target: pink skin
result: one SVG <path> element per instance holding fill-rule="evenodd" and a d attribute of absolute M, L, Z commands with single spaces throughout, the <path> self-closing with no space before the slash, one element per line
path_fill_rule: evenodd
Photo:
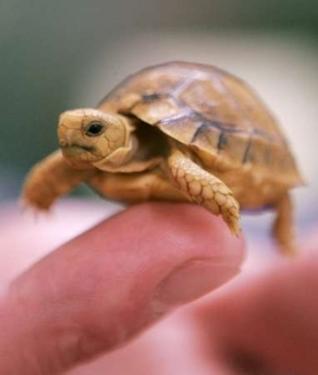
<path fill-rule="evenodd" d="M 51 253 L 13 281 L 1 300 L 0 350 L 2 354 L 1 374 L 54 374 L 122 345 L 177 306 L 189 302 L 214 289 L 238 273 L 243 256 L 243 241 L 230 236 L 223 222 L 197 206 L 160 204 L 146 204 L 133 207 L 103 222 Z M 33 244 L 22 243 L 21 248 L 28 250 Z M 67 231 L 67 221 L 63 228 Z"/>
<path fill-rule="evenodd" d="M 106 373 L 111 375 L 132 374 L 168 375 L 173 373 L 233 375 L 246 374 L 318 374 L 318 368 L 318 301 L 315 297 L 318 283 L 318 262 L 316 257 L 285 262 L 269 269 L 262 276 L 256 275 L 241 279 L 174 313 L 167 319 L 159 320 L 181 305 L 187 304 L 220 286 L 238 273 L 244 256 L 244 241 L 230 235 L 223 221 L 198 207 L 184 204 L 144 204 L 129 209 L 101 223 L 52 252 L 22 274 L 19 270 L 28 263 L 33 251 L 37 258 L 49 248 L 66 237 L 68 232 L 83 231 L 82 222 L 92 223 L 87 217 L 94 207 L 81 207 L 83 220 L 73 208 L 62 206 L 62 219 L 52 219 L 46 224 L 31 225 L 15 213 L 3 210 L 0 219 L 6 218 L 0 230 L 1 249 L 9 250 L 0 252 L 1 277 L 3 284 L 15 275 L 21 273 L 2 294 L 0 302 L 0 374 L 55 374 L 73 368 L 68 374 L 77 375 Z M 100 357 L 90 364 L 74 367 L 96 356 Z M 243 372 L 238 367 L 245 365 Z"/>

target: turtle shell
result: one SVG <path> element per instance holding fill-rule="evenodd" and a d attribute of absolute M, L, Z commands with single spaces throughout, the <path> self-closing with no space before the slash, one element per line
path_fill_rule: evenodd
<path fill-rule="evenodd" d="M 127 78 L 105 97 L 99 105 L 99 109 L 134 116 L 146 123 L 158 127 L 164 133 L 185 145 L 203 160 L 204 164 L 209 164 L 209 160 L 217 159 L 229 168 L 236 168 L 247 167 L 267 175 L 275 174 L 281 179 L 285 179 L 287 184 L 291 186 L 301 183 L 302 179 L 284 136 L 275 119 L 265 105 L 248 85 L 238 78 L 216 67 L 200 64 L 181 62 L 172 62 L 146 68 Z"/>

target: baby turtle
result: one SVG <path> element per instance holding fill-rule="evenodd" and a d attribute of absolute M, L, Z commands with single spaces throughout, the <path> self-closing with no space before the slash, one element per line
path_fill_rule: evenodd
<path fill-rule="evenodd" d="M 273 227 L 273 233 L 281 249 L 287 253 L 293 253 L 294 245 L 292 205 L 288 190 L 302 183 L 302 179 L 284 136 L 270 112 L 253 91 L 244 82 L 232 75 L 213 66 L 183 62 L 171 62 L 144 69 L 126 79 L 105 97 L 96 109 L 77 109 L 62 113 L 59 119 L 58 134 L 60 149 L 35 165 L 27 177 L 22 194 L 24 203 L 37 209 L 48 209 L 57 198 L 69 192 L 81 182 L 85 182 L 104 197 L 129 202 L 137 202 L 149 200 L 192 201 L 203 206 L 215 215 L 221 215 L 232 232 L 237 235 L 239 231 L 240 208 L 250 210 L 272 207 L 278 212 Z"/>

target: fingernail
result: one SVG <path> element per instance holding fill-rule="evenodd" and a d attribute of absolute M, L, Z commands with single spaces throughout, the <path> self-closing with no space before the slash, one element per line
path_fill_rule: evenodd
<path fill-rule="evenodd" d="M 157 301 L 164 305 L 171 305 L 169 306 L 184 304 L 198 298 L 222 285 L 240 272 L 240 269 L 238 265 L 230 264 L 226 263 L 226 260 L 198 259 L 194 259 L 186 262 L 176 268 L 162 281 L 157 289 L 156 296 Z"/>

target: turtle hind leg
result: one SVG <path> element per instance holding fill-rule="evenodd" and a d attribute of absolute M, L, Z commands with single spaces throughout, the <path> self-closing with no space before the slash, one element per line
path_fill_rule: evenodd
<path fill-rule="evenodd" d="M 215 215 L 221 214 L 224 220 L 233 234 L 237 235 L 240 233 L 239 216 L 239 205 L 232 192 L 221 180 L 205 170 L 191 160 L 192 159 L 176 148 L 173 148 L 170 155 L 167 160 L 167 165 L 171 179 L 175 186 L 188 196 L 190 200 L 195 202 L 203 206 Z"/>
<path fill-rule="evenodd" d="M 290 196 L 287 192 L 278 202 L 276 206 L 277 210 L 277 214 L 275 220 L 273 224 L 272 231 L 274 237 L 279 245 L 280 251 L 286 255 L 291 256 L 295 255 L 296 251 L 295 238 L 295 233 L 293 213 L 293 205 Z"/>

